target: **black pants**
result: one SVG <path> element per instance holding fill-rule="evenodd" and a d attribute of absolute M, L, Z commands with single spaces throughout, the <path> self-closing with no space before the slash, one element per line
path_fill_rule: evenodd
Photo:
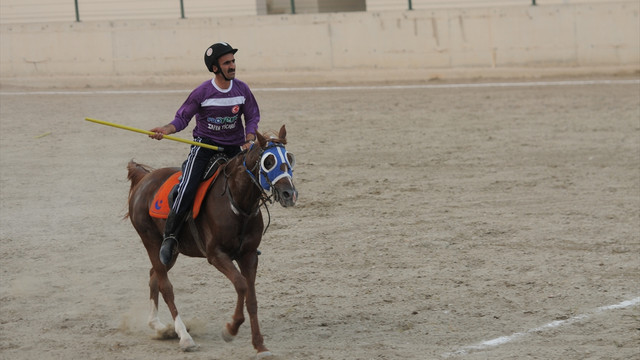
<path fill-rule="evenodd" d="M 172 234 L 176 235 L 175 232 L 184 217 L 189 211 L 193 204 L 198 187 L 203 177 L 210 159 L 219 151 L 214 150 L 194 145 L 192 145 L 188 156 L 183 167 L 183 173 L 180 179 L 175 199 L 171 209 L 179 220 L 174 222 L 174 224 L 166 224 L 173 229 L 165 228 L 165 234 Z M 216 146 L 220 146 L 224 148 L 223 152 L 229 159 L 238 154 L 241 150 L 240 146 L 224 145 L 220 145 L 209 139 L 203 138 L 195 138 L 194 141 Z"/>

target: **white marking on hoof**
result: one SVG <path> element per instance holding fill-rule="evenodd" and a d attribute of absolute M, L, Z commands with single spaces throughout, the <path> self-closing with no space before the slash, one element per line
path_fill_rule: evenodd
<path fill-rule="evenodd" d="M 163 323 L 157 318 L 156 318 L 149 321 L 148 324 L 150 328 L 159 332 L 165 331 L 167 329 L 167 325 Z"/>
<path fill-rule="evenodd" d="M 154 330 L 159 331 L 157 332 L 165 331 L 167 327 L 164 323 L 161 322 L 158 316 L 158 309 L 153 300 L 150 300 L 150 313 L 148 319 L 148 325 Z"/>
<path fill-rule="evenodd" d="M 235 336 L 231 334 L 228 330 L 226 326 L 224 326 L 222 332 L 222 337 L 225 342 L 230 342 L 234 340 L 235 338 Z"/>
<path fill-rule="evenodd" d="M 263 351 L 265 352 L 261 352 L 256 355 L 256 359 L 263 359 L 268 358 L 274 355 L 269 351 Z"/>
<path fill-rule="evenodd" d="M 186 352 L 189 351 L 193 351 L 198 348 L 197 346 L 188 332 L 186 328 L 179 315 L 175 319 L 175 330 L 178 335 L 180 339 L 180 346 L 182 350 Z"/>
<path fill-rule="evenodd" d="M 150 328 L 156 331 L 156 339 L 170 339 L 178 337 L 178 336 L 174 329 L 173 325 L 167 325 L 161 322 L 158 316 L 158 309 L 153 300 L 150 300 L 150 312 L 148 320 L 148 324 Z"/>
<path fill-rule="evenodd" d="M 181 349 L 185 352 L 189 352 L 194 351 L 198 349 L 198 345 L 194 342 L 192 338 L 189 336 L 188 338 L 182 339 L 180 341 L 180 345 Z"/>

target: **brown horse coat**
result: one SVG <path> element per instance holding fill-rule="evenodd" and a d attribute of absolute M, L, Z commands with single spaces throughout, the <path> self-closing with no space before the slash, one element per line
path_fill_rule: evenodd
<path fill-rule="evenodd" d="M 238 155 L 226 164 L 206 195 L 200 214 L 195 220 L 198 236 L 193 237 L 188 226 L 183 226 L 178 238 L 178 253 L 192 257 L 204 257 L 233 283 L 238 296 L 232 320 L 223 328 L 223 337 L 228 341 L 232 340 L 245 320 L 243 311 L 245 304 L 249 315 L 253 345 L 261 358 L 270 355 L 259 329 L 255 288 L 255 279 L 258 263 L 258 247 L 261 241 L 264 227 L 260 206 L 267 198 L 265 192 L 256 180 L 259 176 L 263 154 L 268 142 L 286 145 L 286 131 L 284 125 L 276 138 L 268 139 L 257 133 L 257 143 L 249 150 Z M 150 282 L 151 313 L 149 317 L 149 325 L 160 333 L 166 333 L 169 328 L 158 319 L 158 294 L 162 294 L 174 320 L 175 331 L 180 340 L 181 347 L 186 351 L 196 347 L 179 315 L 174 300 L 173 288 L 167 274 L 177 259 L 177 253 L 168 266 L 164 266 L 159 260 L 159 251 L 162 240 L 165 220 L 151 217 L 149 211 L 155 193 L 168 177 L 177 172 L 179 168 L 164 168 L 155 170 L 132 161 L 128 165 L 128 177 L 131 182 L 128 217 L 141 238 L 151 261 Z M 283 206 L 293 206 L 298 195 L 290 178 L 282 178 L 273 185 L 271 190 L 275 199 Z"/>

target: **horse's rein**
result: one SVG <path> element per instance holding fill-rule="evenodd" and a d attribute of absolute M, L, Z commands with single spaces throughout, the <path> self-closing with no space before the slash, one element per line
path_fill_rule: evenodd
<path fill-rule="evenodd" d="M 227 172 L 227 168 L 230 163 L 225 164 L 223 171 L 226 181 L 226 182 L 223 194 L 226 192 L 232 207 L 232 209 L 237 215 L 241 215 L 248 218 L 256 215 L 261 205 L 264 206 L 269 216 L 269 221 L 264 231 L 265 233 L 268 228 L 270 221 L 270 213 L 266 203 L 272 203 L 271 196 L 267 195 L 265 191 L 256 179 L 256 176 L 253 174 L 259 166 L 261 157 L 264 152 L 262 150 L 255 164 L 250 171 L 246 164 L 246 156 L 251 149 L 243 151 L 242 166 L 245 168 L 245 172 L 248 174 L 251 181 L 255 185 L 260 189 L 261 193 L 260 197 L 258 199 L 257 204 L 252 211 L 248 212 L 243 211 L 235 201 L 229 187 L 229 183 L 228 179 L 232 176 Z"/>

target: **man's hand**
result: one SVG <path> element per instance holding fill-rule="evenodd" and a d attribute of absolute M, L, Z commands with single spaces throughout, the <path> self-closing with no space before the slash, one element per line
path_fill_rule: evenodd
<path fill-rule="evenodd" d="M 249 150 L 254 143 L 254 141 L 249 141 L 247 142 L 241 146 L 241 149 L 244 150 Z"/>
<path fill-rule="evenodd" d="M 176 132 L 176 128 L 171 124 L 167 124 L 167 125 L 161 127 L 157 127 L 149 130 L 155 134 L 149 134 L 149 137 L 155 139 L 160 140 L 165 136 L 163 135 L 168 135 L 172 134 Z"/>
<path fill-rule="evenodd" d="M 241 147 L 242 150 L 249 150 L 254 143 L 256 139 L 256 136 L 253 134 L 247 134 L 246 137 L 246 142 Z"/>

